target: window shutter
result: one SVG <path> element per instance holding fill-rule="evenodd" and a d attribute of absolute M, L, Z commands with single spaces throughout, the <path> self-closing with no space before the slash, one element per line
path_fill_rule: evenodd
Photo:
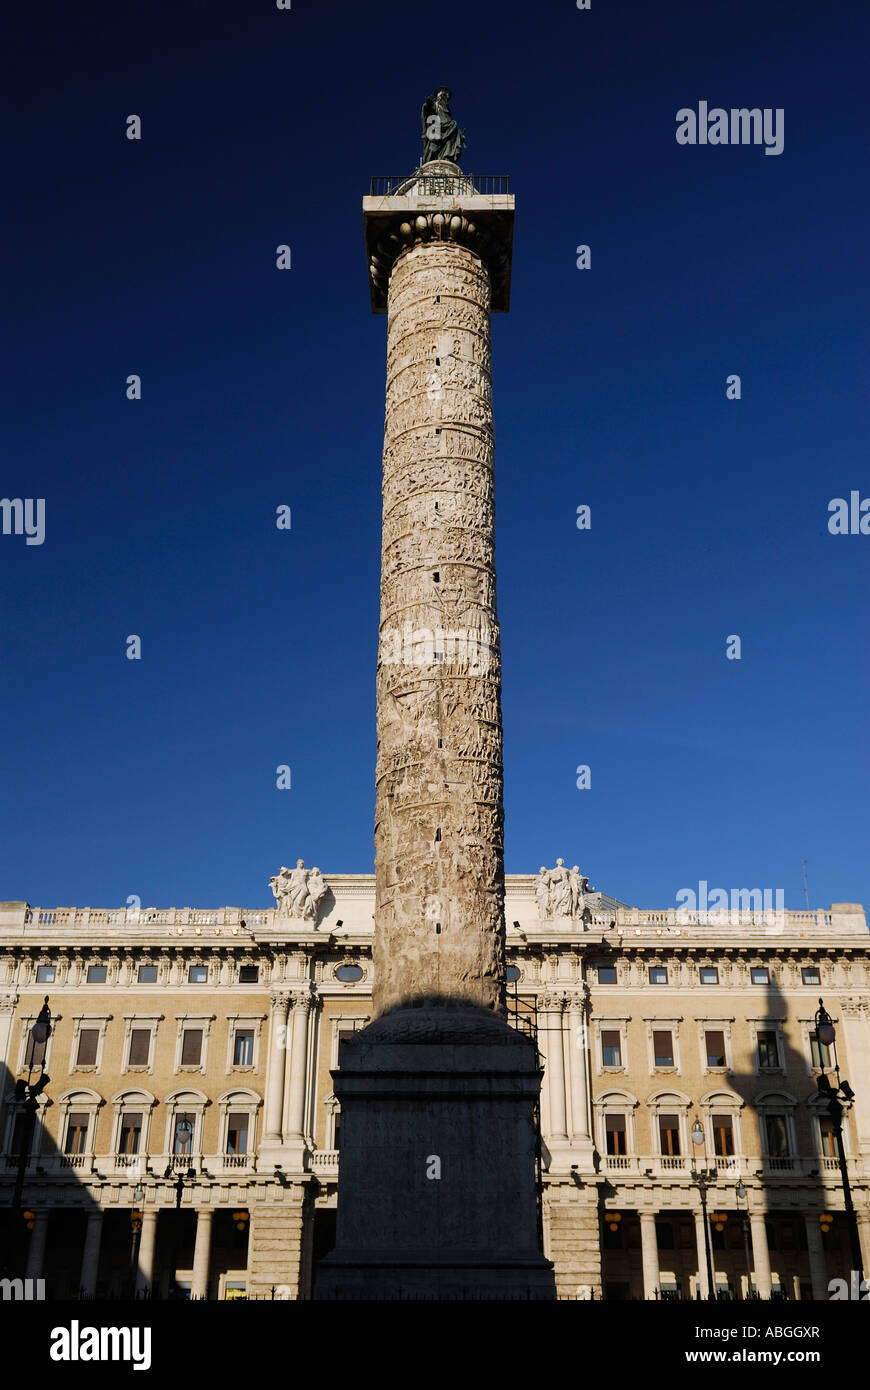
<path fill-rule="evenodd" d="M 181 1061 L 183 1065 L 201 1065 L 203 1031 L 199 1029 L 185 1029 L 183 1033 Z"/>
<path fill-rule="evenodd" d="M 130 1038 L 129 1065 L 147 1065 L 149 1060 L 151 1034 L 149 1029 L 132 1029 Z"/>
<path fill-rule="evenodd" d="M 99 1029 L 82 1028 L 79 1034 L 77 1061 L 78 1066 L 88 1066 L 96 1064 Z"/>

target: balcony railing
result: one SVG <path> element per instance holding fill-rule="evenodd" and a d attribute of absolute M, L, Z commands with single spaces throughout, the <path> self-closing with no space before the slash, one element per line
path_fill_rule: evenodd
<path fill-rule="evenodd" d="M 457 175 L 416 172 L 410 175 L 372 177 L 370 187 L 370 197 L 395 197 L 403 187 L 410 193 L 412 189 L 415 196 L 432 197 L 458 195 L 471 196 L 478 195 L 489 196 L 510 194 L 510 178 L 506 175 L 476 175 L 462 172 Z"/>
<path fill-rule="evenodd" d="M 338 1172 L 339 1150 L 320 1150 L 311 1153 L 309 1161 L 311 1169 L 316 1172 Z"/>

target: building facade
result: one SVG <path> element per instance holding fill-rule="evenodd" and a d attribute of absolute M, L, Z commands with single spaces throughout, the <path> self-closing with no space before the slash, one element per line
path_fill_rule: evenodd
<path fill-rule="evenodd" d="M 307 1298 L 333 1240 L 342 1121 L 332 1084 L 343 1038 L 371 1020 L 374 876 L 329 876 L 308 898 L 294 891 L 290 871 L 273 909 L 40 909 L 21 902 L 0 903 L 0 1207 L 9 1251 L 12 1193 L 20 1173 L 29 1228 L 20 1269 L 3 1268 L 4 1275 L 46 1279 L 47 1297 L 107 1296 Z M 861 906 L 837 903 L 824 911 L 698 913 L 633 909 L 600 894 L 573 892 L 559 867 L 546 876 L 506 876 L 507 947 L 511 1019 L 536 1034 L 544 1072 L 540 1112 L 542 1239 L 562 1298 L 704 1297 L 711 1277 L 721 1297 L 828 1298 L 831 1279 L 847 1279 L 851 1261 L 835 1135 L 815 1079 L 836 1062 L 857 1093 L 845 1125 L 845 1148 L 866 1271 L 870 1266 L 870 938 Z M 44 1065 L 29 1032 L 47 994 L 54 1023 L 43 1061 L 49 1075 L 32 1135 L 14 1083 Z M 814 1036 L 819 996 L 837 1026 L 836 1058 Z"/>

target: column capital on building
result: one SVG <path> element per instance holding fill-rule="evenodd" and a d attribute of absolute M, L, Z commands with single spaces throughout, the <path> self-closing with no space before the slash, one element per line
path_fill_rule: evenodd
<path fill-rule="evenodd" d="M 318 1000 L 309 985 L 304 987 L 296 988 L 289 991 L 288 996 L 289 1007 L 291 1012 L 303 1011 L 307 1012 L 317 1006 Z"/>
<path fill-rule="evenodd" d="M 564 992 L 549 990 L 537 996 L 537 1005 L 539 1010 L 550 1013 L 557 1013 L 561 1014 L 570 1003 L 571 997 Z"/>

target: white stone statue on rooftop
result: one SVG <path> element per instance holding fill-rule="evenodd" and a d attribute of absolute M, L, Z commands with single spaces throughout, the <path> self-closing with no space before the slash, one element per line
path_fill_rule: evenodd
<path fill-rule="evenodd" d="M 316 922 L 319 905 L 328 889 L 318 867 L 306 871 L 304 860 L 299 859 L 294 870 L 282 865 L 280 874 L 272 877 L 269 882 L 276 901 L 278 916 L 300 920 L 308 920 Z"/>
<path fill-rule="evenodd" d="M 541 866 L 535 889 L 535 895 L 540 919 L 542 923 L 548 919 L 549 911 L 550 882 L 548 872 L 545 867 Z"/>
<path fill-rule="evenodd" d="M 542 865 L 535 886 L 535 897 L 541 922 L 560 920 L 582 923 L 587 909 L 586 894 L 589 890 L 589 879 L 580 872 L 578 864 L 567 868 L 563 859 L 558 858 L 554 869 L 548 870 Z"/>

